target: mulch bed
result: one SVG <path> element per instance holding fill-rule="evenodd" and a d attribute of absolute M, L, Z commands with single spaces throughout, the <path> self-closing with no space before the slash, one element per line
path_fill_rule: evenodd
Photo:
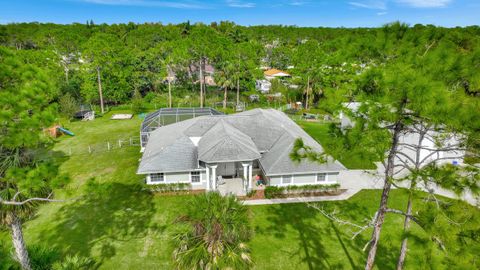
<path fill-rule="evenodd" d="M 251 196 L 239 196 L 238 198 L 242 200 L 254 200 L 265 199 L 265 196 L 263 188 L 262 190 L 256 190 L 255 194 L 254 194 Z"/>
<path fill-rule="evenodd" d="M 152 191 L 152 193 L 156 196 L 166 196 L 185 195 L 192 195 L 198 194 L 205 193 L 205 191 L 204 189 L 201 189 L 197 190 L 190 190 L 174 191 L 164 192 Z"/>
<path fill-rule="evenodd" d="M 283 194 L 270 199 L 288 198 L 305 197 L 326 196 L 337 196 L 345 192 L 347 190 L 345 189 L 339 189 L 330 191 L 306 192 L 293 193 Z M 266 199 L 265 196 L 264 190 L 257 190 L 255 194 L 254 195 L 249 197 L 245 196 L 239 197 L 239 199 L 244 200 L 251 200 Z"/>

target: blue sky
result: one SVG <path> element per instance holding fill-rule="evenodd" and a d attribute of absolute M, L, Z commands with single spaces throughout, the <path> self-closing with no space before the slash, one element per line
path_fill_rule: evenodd
<path fill-rule="evenodd" d="M 336 27 L 379 26 L 385 23 L 398 20 L 411 24 L 419 23 L 440 25 L 450 27 L 457 26 L 480 25 L 480 0 L 319 0 L 315 1 L 305 0 L 215 0 L 211 1 L 189 0 L 37 0 L 0 0 L 0 23 L 21 22 L 33 22 L 31 21 L 60 23 L 85 22 L 91 19 L 96 23 L 149 22 L 176 23 L 187 21 L 209 23 L 213 21 L 230 20 L 242 25 L 276 24 L 306 26 L 332 26 Z"/>

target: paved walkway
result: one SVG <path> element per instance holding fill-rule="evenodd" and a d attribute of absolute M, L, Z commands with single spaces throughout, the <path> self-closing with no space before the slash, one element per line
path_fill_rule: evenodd
<path fill-rule="evenodd" d="M 377 164 L 378 170 L 349 170 L 341 172 L 339 176 L 341 183 L 341 188 L 346 190 L 345 192 L 337 196 L 328 196 L 306 197 L 272 199 L 253 200 L 249 200 L 242 202 L 246 205 L 260 205 L 273 204 L 296 203 L 314 202 L 323 201 L 331 201 L 346 200 L 348 199 L 363 189 L 383 189 L 383 178 L 384 170 L 382 164 Z M 434 194 L 454 199 L 460 199 L 474 206 L 480 206 L 480 198 L 474 196 L 470 193 L 463 194 L 460 197 L 448 190 L 443 189 L 437 186 L 432 186 L 428 187 L 421 187 L 425 192 L 429 192 L 433 191 Z M 407 187 L 408 183 L 406 182 L 398 186 Z"/>
<path fill-rule="evenodd" d="M 287 198 L 271 199 L 249 200 L 242 201 L 244 205 L 262 205 L 275 204 L 298 203 L 314 202 L 323 201 L 332 201 L 347 200 L 355 194 L 361 190 L 350 189 L 339 195 L 335 196 L 326 196 L 304 197 Z"/>

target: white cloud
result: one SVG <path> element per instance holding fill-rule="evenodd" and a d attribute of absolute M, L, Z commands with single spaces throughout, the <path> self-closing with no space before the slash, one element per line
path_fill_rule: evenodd
<path fill-rule="evenodd" d="M 226 2 L 229 7 L 240 8 L 252 8 L 256 6 L 256 4 L 251 2 L 245 2 L 238 0 L 227 0 Z"/>
<path fill-rule="evenodd" d="M 288 3 L 289 5 L 294 6 L 302 6 L 306 4 L 308 4 L 308 2 L 304 1 L 292 1 Z"/>
<path fill-rule="evenodd" d="M 386 1 L 384 0 L 365 0 L 363 1 L 349 2 L 349 4 L 355 7 L 363 8 L 372 9 L 386 10 L 387 8 Z"/>
<path fill-rule="evenodd" d="M 452 2 L 454 2 L 451 0 L 396 0 L 396 2 L 402 4 L 413 7 L 418 8 L 432 8 L 445 7 L 448 5 Z"/>
<path fill-rule="evenodd" d="M 79 1 L 95 4 L 107 5 L 118 6 L 132 6 L 155 7 L 165 7 L 170 8 L 191 9 L 198 9 L 205 8 L 204 6 L 192 1 L 170 1 L 148 0 L 81 0 Z"/>
<path fill-rule="evenodd" d="M 379 16 L 382 16 L 388 14 L 388 12 L 377 12 L 378 17 Z"/>

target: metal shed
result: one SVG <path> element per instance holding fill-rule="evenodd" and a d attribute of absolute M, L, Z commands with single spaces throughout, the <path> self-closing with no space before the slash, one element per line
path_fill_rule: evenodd
<path fill-rule="evenodd" d="M 144 148 L 148 141 L 150 133 L 162 126 L 172 124 L 181 121 L 201 116 L 208 115 L 223 115 L 223 113 L 214 109 L 209 107 L 201 108 L 193 107 L 195 108 L 162 108 L 154 112 L 147 115 L 141 125 L 140 136 L 141 147 Z"/>

